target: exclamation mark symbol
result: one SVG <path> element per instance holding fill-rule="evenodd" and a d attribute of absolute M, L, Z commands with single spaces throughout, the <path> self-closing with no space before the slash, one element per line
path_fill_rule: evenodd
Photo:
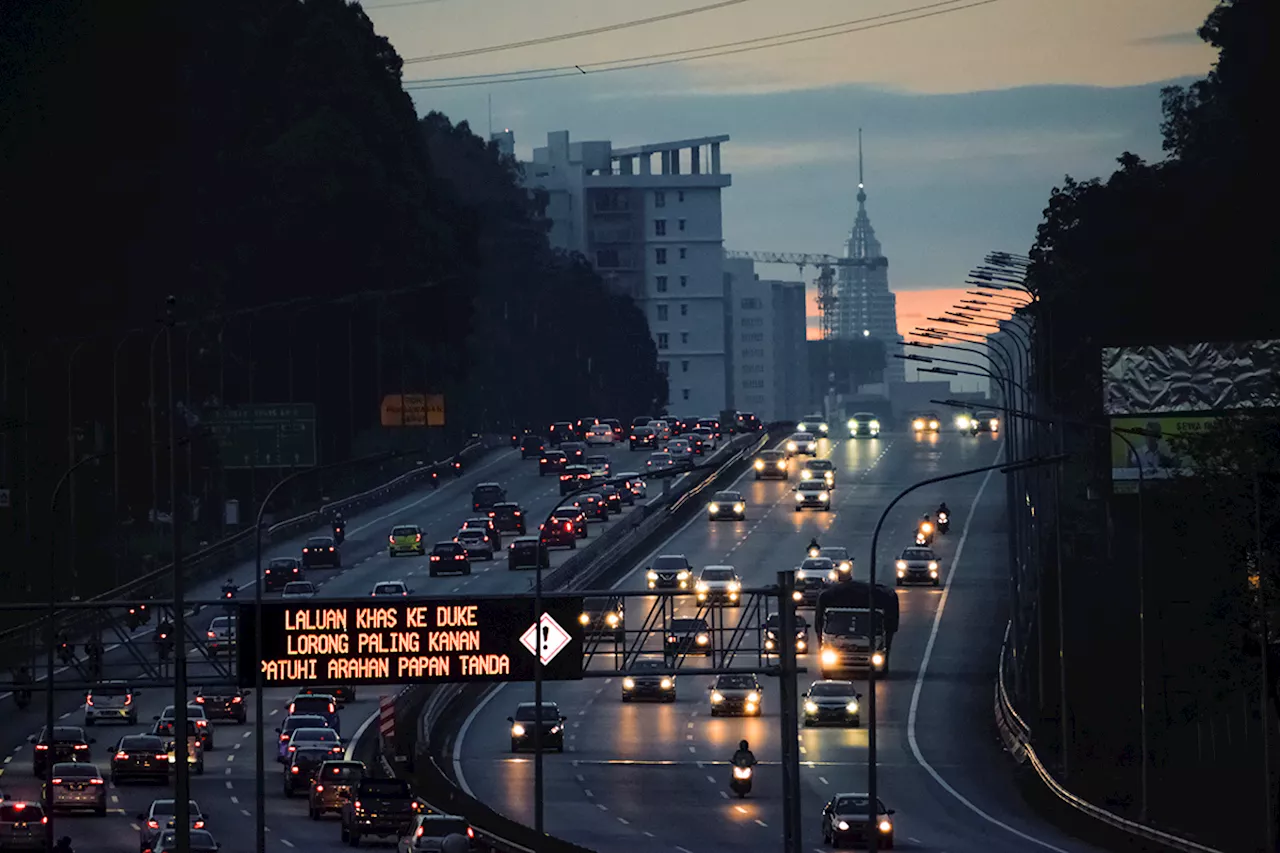
<path fill-rule="evenodd" d="M 542 650 L 541 654 L 544 661 L 546 660 L 549 647 L 549 626 L 543 625 L 541 627 L 542 641 Z"/>

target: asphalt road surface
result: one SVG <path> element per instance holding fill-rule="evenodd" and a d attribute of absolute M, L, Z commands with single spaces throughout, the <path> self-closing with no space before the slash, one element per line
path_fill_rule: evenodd
<path fill-rule="evenodd" d="M 879 795 L 895 813 L 896 849 L 984 853 L 1026 853 L 1034 850 L 1079 853 L 1095 849 L 1040 821 L 1020 800 L 994 731 L 992 704 L 995 665 L 1006 618 L 1007 570 L 1003 484 L 998 474 L 978 475 L 924 488 L 898 505 L 881 531 L 877 575 L 886 581 L 902 548 L 912 544 L 916 521 L 945 498 L 952 511 L 952 531 L 934 542 L 943 564 L 944 588 L 906 587 L 899 590 L 901 621 L 891 654 L 891 676 L 877 687 Z M 546 831 L 605 853 L 710 853 L 714 851 L 777 849 L 782 831 L 777 680 L 765 676 L 761 718 L 710 717 L 708 691 L 712 678 L 689 673 L 678 678 L 678 702 L 622 704 L 618 677 L 547 684 L 544 695 L 568 716 L 567 751 L 546 756 Z M 654 553 L 684 553 L 694 565 L 732 564 L 746 587 L 774 584 L 777 571 L 799 565 L 809 539 L 850 548 L 858 575 L 865 577 L 872 531 L 883 508 L 902 488 L 929 477 L 994 463 L 1001 445 L 997 438 L 944 433 L 936 436 L 886 435 L 878 439 L 824 441 L 819 455 L 831 457 L 838 470 L 833 511 L 794 513 L 789 482 L 755 481 L 749 471 L 738 485 L 749 503 L 746 522 L 708 522 L 702 514 Z M 455 746 L 454 771 L 473 795 L 525 824 L 533 823 L 533 765 L 530 755 L 510 755 L 507 717 L 517 702 L 531 700 L 532 685 L 506 684 L 492 689 L 465 722 Z M 800 728 L 802 806 L 805 849 L 821 849 L 820 810 L 833 793 L 867 791 L 865 698 L 863 728 Z M 745 737 L 760 761 L 754 792 L 744 800 L 729 797 L 727 760 Z M 813 654 L 801 656 L 800 692 L 819 676 Z M 645 561 L 619 582 L 618 589 L 643 590 Z M 676 615 L 694 616 L 696 605 L 684 604 Z"/>
<path fill-rule="evenodd" d="M 520 502 L 531 519 L 531 531 L 559 501 L 558 476 L 538 477 L 536 460 L 521 460 L 517 451 L 502 448 L 481 459 L 458 479 L 448 481 L 435 491 L 428 488 L 349 519 L 341 570 L 312 570 L 307 577 L 319 586 L 319 598 L 366 597 L 377 580 L 404 580 L 418 594 L 528 592 L 533 572 L 508 572 L 502 552 L 495 561 L 474 563 L 472 576 L 428 578 L 426 558 L 401 556 L 391 561 L 385 549 L 391 526 L 406 523 L 421 524 L 428 542 L 451 538 L 465 519 L 471 516 L 470 491 L 477 482 L 496 481 L 507 487 L 508 499 Z M 206 752 L 206 773 L 191 776 L 191 790 L 224 852 L 247 853 L 255 848 L 255 777 L 253 700 L 247 725 L 215 724 L 214 750 Z M 294 690 L 273 688 L 264 696 L 267 719 L 266 823 L 269 849 L 337 850 L 341 847 L 336 814 L 315 822 L 308 819 L 305 796 L 287 800 L 283 793 L 274 730 L 279 724 Z M 139 850 L 139 816 L 155 798 L 172 797 L 172 787 L 129 784 L 109 787 L 107 817 L 55 815 L 56 835 L 70 835 L 78 853 Z M 30 709 L 17 711 L 9 695 L 0 695 L 0 752 L 4 757 L 0 789 L 15 800 L 40 799 L 42 786 L 31 771 L 32 749 L 26 740 L 43 726 L 45 693 L 37 690 Z M 121 736 L 146 730 L 165 706 L 175 703 L 172 689 L 149 689 L 138 679 L 138 726 L 96 726 L 86 731 L 97 741 L 91 746 L 93 759 L 107 776 L 112 749 Z M 397 692 L 395 687 L 363 689 L 342 712 L 342 735 L 348 739 L 377 711 L 379 694 Z M 133 679 L 139 674 L 127 648 L 108 644 L 104 677 Z M 65 725 L 83 723 L 83 694 L 58 690 L 54 715 Z M 622 448 L 609 451 L 615 471 L 640 470 L 647 454 Z M 217 673 L 203 651 L 194 649 L 188 653 L 190 678 L 209 677 Z M 298 555 L 304 537 L 270 546 L 264 558 Z M 189 599 L 216 598 L 224 579 L 219 577 L 188 592 Z M 232 576 L 246 594 L 252 594 L 253 564 L 238 566 Z M 204 636 L 209 620 L 220 613 L 207 609 L 190 620 L 195 636 Z M 150 656 L 154 621 L 138 632 L 134 645 Z M 575 552 L 552 550 L 553 567 Z M 598 537 L 604 523 L 591 522 L 588 543 Z M 79 677 L 60 668 L 61 677 Z"/>

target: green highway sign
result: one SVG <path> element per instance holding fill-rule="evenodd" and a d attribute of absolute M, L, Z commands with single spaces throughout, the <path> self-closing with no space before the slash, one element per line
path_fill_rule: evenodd
<path fill-rule="evenodd" d="M 210 433 L 217 441 L 223 466 L 228 469 L 311 467 L 316 464 L 316 416 L 314 403 L 292 403 L 288 404 L 252 404 L 214 409 L 207 412 Z"/>

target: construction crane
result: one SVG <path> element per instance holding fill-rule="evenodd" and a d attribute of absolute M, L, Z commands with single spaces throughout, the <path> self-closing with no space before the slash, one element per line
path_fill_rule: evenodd
<path fill-rule="evenodd" d="M 816 302 L 820 317 L 820 333 L 823 340 L 834 339 L 837 335 L 836 294 L 835 267 L 873 266 L 875 259 L 847 258 L 823 254 L 732 251 L 725 250 L 726 259 L 744 259 L 762 263 L 795 264 L 803 275 L 804 267 L 812 266 L 818 269 Z"/>

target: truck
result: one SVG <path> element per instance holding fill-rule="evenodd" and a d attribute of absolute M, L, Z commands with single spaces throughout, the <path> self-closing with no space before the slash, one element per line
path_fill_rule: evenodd
<path fill-rule="evenodd" d="M 868 583 L 861 581 L 845 581 L 826 589 L 819 595 L 815 610 L 815 625 L 818 633 L 820 667 L 824 678 L 844 673 L 874 670 L 882 675 L 889 674 L 891 645 L 900 621 L 897 592 L 878 583 L 873 590 Z"/>
<path fill-rule="evenodd" d="M 421 807 L 409 783 L 403 780 L 384 778 L 361 778 L 343 798 L 341 821 L 341 840 L 356 848 L 364 837 L 390 838 L 397 840 L 408 833 Z"/>

